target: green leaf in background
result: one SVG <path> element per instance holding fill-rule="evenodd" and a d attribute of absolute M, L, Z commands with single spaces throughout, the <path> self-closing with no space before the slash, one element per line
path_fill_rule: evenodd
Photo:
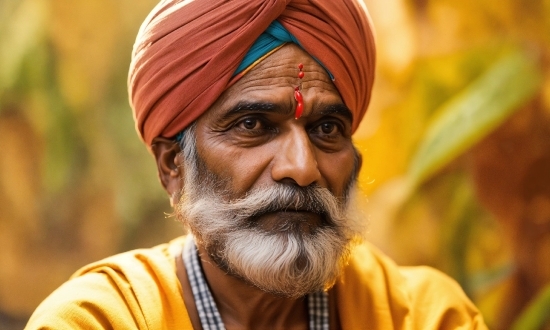
<path fill-rule="evenodd" d="M 534 299 L 525 309 L 520 316 L 514 323 L 510 329 L 513 330 L 537 330 L 541 329 L 545 322 L 550 320 L 550 285 L 547 285 Z"/>
<path fill-rule="evenodd" d="M 11 88 L 17 79 L 25 54 L 29 53 L 37 39 L 44 33 L 42 27 L 46 17 L 47 11 L 45 8 L 46 4 L 42 1 L 32 0 L 26 0 L 17 2 L 0 2 L 0 20 L 0 39 L 3 41 L 0 44 L 0 92 Z M 8 20 L 3 18 L 9 14 Z"/>
<path fill-rule="evenodd" d="M 409 167 L 408 175 L 413 187 L 417 186 L 492 131 L 515 111 L 539 89 L 542 79 L 535 59 L 519 49 L 507 53 L 500 58 L 485 72 L 476 80 L 437 110 L 438 115 L 431 122 Z"/>

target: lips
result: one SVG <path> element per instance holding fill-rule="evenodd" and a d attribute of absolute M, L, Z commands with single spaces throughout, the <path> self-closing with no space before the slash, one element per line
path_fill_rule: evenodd
<path fill-rule="evenodd" d="M 325 216 L 321 214 L 309 211 L 301 210 L 294 211 L 284 210 L 282 211 L 266 212 L 266 213 L 253 217 L 252 222 L 263 231 L 275 233 L 293 232 L 312 233 L 317 228 L 326 223 Z"/>

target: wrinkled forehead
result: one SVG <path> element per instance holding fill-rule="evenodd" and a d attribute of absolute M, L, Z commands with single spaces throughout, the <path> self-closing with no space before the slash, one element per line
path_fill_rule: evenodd
<path fill-rule="evenodd" d="M 340 95 L 337 90 L 325 68 L 306 52 L 298 46 L 294 44 L 287 44 L 264 59 L 234 84 L 227 89 L 218 99 L 214 104 L 213 107 L 217 106 L 231 98 L 245 94 L 251 97 L 262 95 L 269 95 L 276 88 L 284 88 L 293 89 L 299 86 L 305 91 L 312 89 L 334 94 L 340 100 Z M 303 71 L 303 78 L 299 78 L 300 71 Z M 302 63 L 302 70 L 298 67 Z"/>

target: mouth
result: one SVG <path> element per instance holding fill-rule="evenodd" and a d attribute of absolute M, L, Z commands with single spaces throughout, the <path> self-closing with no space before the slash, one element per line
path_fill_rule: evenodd
<path fill-rule="evenodd" d="M 278 211 L 274 211 L 263 213 L 252 218 L 252 222 L 259 228 L 264 231 L 274 233 L 298 232 L 306 234 L 311 234 L 318 228 L 326 224 L 326 219 L 325 215 L 307 210 L 282 210 Z"/>

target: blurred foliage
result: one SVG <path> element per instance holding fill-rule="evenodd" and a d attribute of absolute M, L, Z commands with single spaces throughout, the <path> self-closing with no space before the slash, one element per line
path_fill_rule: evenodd
<path fill-rule="evenodd" d="M 513 51 L 499 59 L 478 78 L 463 90 L 452 97 L 437 110 L 427 128 L 421 144 L 411 162 L 408 175 L 415 187 L 467 150 L 482 137 L 497 127 L 525 102 L 530 100 L 540 88 L 541 75 L 533 59 L 518 51 Z"/>
<path fill-rule="evenodd" d="M 370 219 L 370 239 L 401 264 L 429 264 L 455 277 L 481 309 L 493 329 L 519 328 L 536 323 L 547 308 L 547 295 L 541 290 L 550 282 L 550 200 L 544 187 L 550 187 L 550 167 L 544 158 L 550 151 L 550 73 L 549 68 L 550 22 L 550 0 L 365 0 L 377 31 L 377 75 L 371 106 L 354 139 L 365 158 L 359 182 L 370 202 L 360 204 Z M 24 321 L 40 301 L 80 266 L 120 251 L 159 244 L 182 233 L 180 226 L 164 214 L 170 211 L 167 198 L 156 178 L 154 162 L 136 135 L 127 98 L 126 77 L 132 44 L 139 26 L 156 0 L 55 0 L 0 0 L 0 217 L 0 327 Z"/>
<path fill-rule="evenodd" d="M 126 77 L 133 40 L 141 22 L 155 3 L 150 1 L 1 0 L 0 5 L 0 151 L 0 264 L 0 328 L 7 317 L 25 319 L 41 300 L 78 268 L 90 262 L 127 249 L 154 245 L 181 234 L 181 227 L 172 220 L 166 220 L 164 212 L 170 211 L 165 194 L 158 182 L 154 162 L 136 135 L 126 92 Z"/>
<path fill-rule="evenodd" d="M 511 328 L 513 330 L 532 330 L 541 329 L 545 322 L 547 322 L 550 318 L 550 285 L 547 285 L 535 298 L 532 303 L 529 304 L 525 310 L 520 316 L 514 323 Z"/>
<path fill-rule="evenodd" d="M 355 138 L 364 155 L 364 164 L 360 179 L 361 186 L 370 198 L 364 208 L 370 216 L 370 239 L 401 264 L 429 264 L 442 270 L 456 278 L 481 309 L 492 329 L 507 329 L 550 280 L 550 188 L 550 121 L 550 74 L 548 65 L 550 40 L 550 1 L 432 0 L 365 0 L 377 31 L 378 69 L 371 107 Z"/>

